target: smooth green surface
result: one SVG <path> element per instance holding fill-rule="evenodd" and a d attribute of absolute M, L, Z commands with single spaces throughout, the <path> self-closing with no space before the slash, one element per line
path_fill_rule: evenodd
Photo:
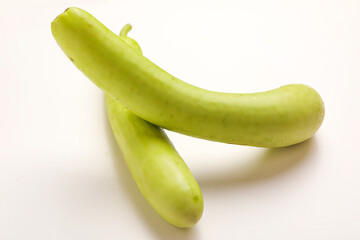
<path fill-rule="evenodd" d="M 165 219 L 169 222 L 178 227 L 191 227 L 200 219 L 203 211 L 203 199 L 201 191 L 195 179 L 186 164 L 176 151 L 162 129 L 140 118 L 107 95 L 105 95 L 106 106 L 108 115 L 114 134 L 133 177 L 138 187 L 144 196 L 154 209 Z M 141 49 L 135 40 L 126 36 L 127 32 L 131 29 L 131 25 L 126 25 L 120 33 L 121 38 L 135 50 L 141 53 Z"/>
<path fill-rule="evenodd" d="M 320 126 L 324 117 L 324 104 L 318 93 L 313 89 L 305 85 L 299 84 L 287 85 L 271 91 L 251 94 L 219 93 L 198 88 L 178 79 L 163 70 L 146 58 L 132 49 L 122 40 L 87 12 L 78 8 L 69 8 L 52 22 L 52 34 L 61 48 L 79 69 L 100 88 L 140 117 L 154 124 L 170 130 L 192 136 L 220 142 L 266 147 L 280 147 L 299 143 L 313 136 Z"/>

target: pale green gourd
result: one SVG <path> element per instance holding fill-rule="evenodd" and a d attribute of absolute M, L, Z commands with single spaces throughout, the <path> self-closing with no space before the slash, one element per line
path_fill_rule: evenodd
<path fill-rule="evenodd" d="M 219 142 L 266 147 L 280 147 L 299 143 L 313 136 L 320 126 L 324 117 L 324 104 L 319 94 L 313 88 L 300 84 L 291 84 L 270 91 L 250 94 L 224 93 L 209 91 L 188 84 L 174 77 L 131 48 L 122 40 L 87 12 L 78 8 L 69 8 L 52 22 L 52 33 L 58 44 L 66 54 L 81 71 L 101 89 L 140 117 L 154 124 L 167 129 L 192 136 Z M 222 45 L 214 45 L 215 49 Z"/>
<path fill-rule="evenodd" d="M 151 206 L 165 219 L 169 222 L 178 227 L 191 227 L 200 219 L 203 211 L 203 199 L 201 191 L 195 179 L 187 166 L 183 160 L 179 155 L 162 129 L 140 118 L 105 94 L 105 101 L 108 115 L 114 134 L 128 166 L 135 181 L 138 187 Z M 131 25 L 126 25 L 122 30 L 120 34 L 120 38 L 136 51 L 141 53 L 141 49 L 137 42 L 131 38 L 127 37 L 127 33 L 131 29 Z"/>

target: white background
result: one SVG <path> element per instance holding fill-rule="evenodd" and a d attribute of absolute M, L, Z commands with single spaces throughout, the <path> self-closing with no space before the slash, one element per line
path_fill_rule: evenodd
<path fill-rule="evenodd" d="M 141 0 L 113 1 L 72 1 L 58 0 L 1 1 L 0 13 L 0 240 L 44 239 L 48 240 L 177 239 L 244 239 L 248 240 L 271 239 L 360 240 L 360 152 L 359 148 L 360 122 L 360 2 L 356 0 L 252 1 L 154 1 Z M 186 230 L 175 228 L 156 214 L 137 189 L 113 136 L 106 116 L 102 92 L 79 72 L 64 55 L 51 35 L 50 22 L 69 6 L 76 6 L 87 10 L 117 34 L 125 23 L 132 23 L 133 29 L 128 35 L 139 41 L 145 56 L 172 74 L 189 83 L 211 90 L 230 92 L 255 92 L 268 90 L 290 83 L 302 83 L 310 85 L 320 93 L 325 103 L 326 111 L 324 123 L 313 139 L 301 144 L 283 149 L 268 149 L 222 144 L 192 138 L 169 132 L 169 136 L 197 179 L 203 193 L 205 205 L 204 214 L 197 226 Z"/>

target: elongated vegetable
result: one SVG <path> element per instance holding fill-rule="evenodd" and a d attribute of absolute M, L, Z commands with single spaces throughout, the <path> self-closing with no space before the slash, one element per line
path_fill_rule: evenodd
<path fill-rule="evenodd" d="M 164 128 L 188 135 L 220 142 L 266 147 L 280 147 L 295 144 L 305 140 L 313 136 L 320 126 L 324 117 L 324 105 L 322 99 L 314 89 L 302 84 L 291 84 L 270 91 L 250 94 L 220 93 L 197 88 L 178 79 L 163 70 L 146 58 L 135 51 L 87 12 L 77 8 L 69 8 L 52 22 L 52 34 L 61 48 L 79 69 L 100 88 L 140 117 L 154 124 Z"/>
<path fill-rule="evenodd" d="M 158 127 L 140 118 L 107 95 L 105 95 L 105 99 L 108 116 L 116 139 L 121 149 L 127 164 L 138 187 L 144 196 L 154 209 L 165 219 L 169 222 L 178 227 L 191 227 L 200 219 L 203 211 L 203 199 L 201 191 L 194 177 L 185 163 L 174 148 L 164 132 Z M 131 27 L 130 25 L 126 25 L 120 33 L 120 38 L 136 51 L 141 53 L 141 49 L 135 40 L 126 36 Z"/>

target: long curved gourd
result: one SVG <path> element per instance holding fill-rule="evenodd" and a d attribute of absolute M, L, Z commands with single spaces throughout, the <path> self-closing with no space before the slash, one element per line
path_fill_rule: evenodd
<path fill-rule="evenodd" d="M 105 101 L 108 115 L 114 134 L 133 177 L 138 187 L 144 196 L 154 209 L 165 219 L 169 222 L 178 227 L 191 227 L 200 219 L 203 211 L 203 199 L 201 191 L 194 177 L 185 163 L 174 148 L 164 132 L 158 127 L 140 118 L 124 107 L 109 96 L 105 94 Z M 141 49 L 135 40 L 126 36 L 131 27 L 130 25 L 126 25 L 120 33 L 120 38 L 123 40 L 136 51 L 141 53 Z"/>
<path fill-rule="evenodd" d="M 170 130 L 192 136 L 210 140 L 228 143 L 266 147 L 280 147 L 299 143 L 313 136 L 320 126 L 324 117 L 324 104 L 318 93 L 310 87 L 300 84 L 291 84 L 266 92 L 247 94 L 224 93 L 205 90 L 186 83 L 174 77 L 131 48 L 122 40 L 87 12 L 78 8 L 69 8 L 52 22 L 52 33 L 58 44 L 75 65 L 91 80 L 100 88 L 140 117 L 154 124 Z"/>

